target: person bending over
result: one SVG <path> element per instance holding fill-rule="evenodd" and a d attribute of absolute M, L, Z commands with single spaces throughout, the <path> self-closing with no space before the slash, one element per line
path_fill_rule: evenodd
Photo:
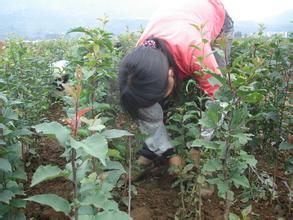
<path fill-rule="evenodd" d="M 181 159 L 176 153 L 171 143 L 163 122 L 163 112 L 162 107 L 159 103 L 167 97 L 173 95 L 179 80 L 184 80 L 202 68 L 196 62 L 198 56 L 204 57 L 202 63 L 204 67 L 209 69 L 217 74 L 221 75 L 220 67 L 224 67 L 227 65 L 226 61 L 230 54 L 231 45 L 233 30 L 233 21 L 224 8 L 223 4 L 218 0 L 183 0 L 160 8 L 154 13 L 140 38 L 137 43 L 136 47 L 123 58 L 119 67 L 119 83 L 121 104 L 131 117 L 138 120 L 140 129 L 144 133 L 148 135 L 144 143 L 143 147 L 139 152 L 139 157 L 137 162 L 142 165 L 149 165 L 155 158 L 162 157 L 168 159 L 170 165 L 181 166 Z M 219 87 L 219 85 L 211 85 L 208 80 L 212 76 L 208 74 L 204 74 L 201 76 L 195 75 L 202 90 L 212 97 Z M 225 39 L 225 46 L 224 50 L 226 59 L 213 51 L 213 42 L 219 39 Z M 191 24 L 200 25 L 204 28 L 200 31 Z M 207 40 L 207 43 L 202 43 L 203 38 Z M 190 46 L 195 45 L 200 48 Z"/>

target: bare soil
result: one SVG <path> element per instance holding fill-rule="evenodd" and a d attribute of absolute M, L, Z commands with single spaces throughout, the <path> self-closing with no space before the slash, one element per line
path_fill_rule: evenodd
<path fill-rule="evenodd" d="M 151 220 L 166 220 L 173 219 L 176 212 L 177 207 L 179 203 L 178 196 L 178 189 L 173 189 L 171 186 L 173 182 L 174 178 L 168 175 L 167 168 L 166 166 L 162 166 L 152 172 L 152 174 L 142 181 L 135 184 L 137 189 L 137 195 L 133 196 L 132 207 L 132 212 L 131 214 L 134 220 L 142 220 L 146 219 Z"/>
<path fill-rule="evenodd" d="M 60 157 L 64 150 L 62 148 L 56 140 L 45 137 L 36 136 L 34 141 L 36 146 L 34 147 L 37 154 L 35 155 L 28 154 L 25 158 L 27 162 L 26 170 L 28 177 L 28 181 L 26 187 L 26 194 L 29 196 L 40 194 L 45 194 L 52 193 L 62 197 L 68 200 L 72 199 L 73 186 L 71 182 L 62 177 L 47 181 L 39 184 L 31 188 L 29 186 L 33 174 L 40 165 L 56 165 L 61 168 L 64 168 L 66 164 L 66 160 L 64 158 Z M 51 207 L 46 206 L 31 202 L 27 203 L 26 213 L 27 219 L 32 220 L 62 220 L 69 219 L 63 214 L 59 212 L 55 212 Z M 54 104 L 51 108 L 49 120 L 57 120 L 61 117 L 62 113 L 62 108 L 59 104 Z"/>
<path fill-rule="evenodd" d="M 131 214 L 134 220 L 168 220 L 174 219 L 176 212 L 180 206 L 179 188 L 171 188 L 174 178 L 168 175 L 167 168 L 163 167 L 158 169 L 147 178 L 135 184 L 136 185 L 137 195 L 134 195 L 132 201 L 132 210 Z M 65 159 L 59 156 L 64 152 L 56 140 L 43 137 L 35 137 L 37 155 L 28 154 L 26 158 L 27 165 L 26 170 L 28 177 L 28 181 L 26 185 L 26 192 L 27 196 L 46 193 L 54 193 L 68 200 L 72 199 L 73 186 L 71 182 L 63 178 L 58 178 L 44 182 L 30 189 L 29 185 L 33 174 L 39 165 L 53 164 L 63 169 L 66 163 Z M 268 200 L 264 201 L 250 201 L 245 204 L 238 201 L 232 208 L 232 212 L 240 214 L 242 209 L 251 204 L 253 208 L 253 215 L 250 215 L 250 219 L 278 219 L 278 217 L 283 217 L 286 219 L 293 219 L 293 209 L 289 214 L 289 206 L 288 191 L 284 185 L 284 181 L 288 181 L 289 177 L 284 174 L 282 169 L 283 165 L 281 163 L 287 155 L 280 155 L 280 162 L 276 177 L 277 184 L 276 189 L 278 192 L 278 197 L 272 201 Z M 30 202 L 27 204 L 26 215 L 28 220 L 65 220 L 69 219 L 61 213 L 56 212 L 49 207 Z M 218 198 L 215 192 L 211 198 L 203 200 L 202 213 L 202 219 L 213 220 L 219 220 L 223 219 L 224 206 L 224 202 Z M 52 105 L 50 120 L 58 120 L 62 115 L 62 108 L 58 105 Z M 267 165 L 266 161 L 259 155 L 258 170 L 266 170 L 269 174 L 273 174 L 274 169 Z M 184 219 L 194 219 L 192 218 L 181 218 Z M 123 209 L 128 210 L 125 207 Z"/>

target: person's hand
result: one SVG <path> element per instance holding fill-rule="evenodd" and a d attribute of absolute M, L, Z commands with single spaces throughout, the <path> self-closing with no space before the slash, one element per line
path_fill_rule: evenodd
<path fill-rule="evenodd" d="M 183 163 L 182 158 L 178 155 L 175 155 L 171 156 L 168 160 L 169 166 L 174 166 L 179 168 L 182 167 Z"/>
<path fill-rule="evenodd" d="M 142 166 L 146 166 L 151 165 L 151 164 L 153 161 L 143 156 L 139 156 L 139 157 L 136 162 L 138 165 Z"/>
<path fill-rule="evenodd" d="M 169 168 L 168 170 L 170 175 L 175 176 L 173 177 L 177 177 L 179 175 L 180 171 L 182 168 L 184 164 L 183 165 L 183 161 L 182 158 L 178 155 L 174 155 L 169 158 L 168 157 Z"/>

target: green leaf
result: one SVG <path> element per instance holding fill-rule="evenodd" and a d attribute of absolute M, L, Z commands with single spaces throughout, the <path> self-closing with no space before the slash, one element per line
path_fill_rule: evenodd
<path fill-rule="evenodd" d="M 52 122 L 48 123 L 43 123 L 38 125 L 32 126 L 38 133 L 43 132 L 41 133 L 55 135 L 57 139 L 61 145 L 65 146 L 67 141 L 68 141 L 70 135 L 70 131 L 68 129 L 57 122 Z"/>
<path fill-rule="evenodd" d="M 122 160 L 125 159 L 121 156 L 119 151 L 115 149 L 108 149 L 108 151 L 107 155 L 112 158 Z"/>
<path fill-rule="evenodd" d="M 108 196 L 104 194 L 99 192 L 100 193 L 89 194 L 91 195 L 86 196 L 82 202 L 81 201 L 82 205 L 92 205 L 96 207 L 97 208 L 101 208 L 105 210 L 118 210 L 118 205 L 115 201 L 111 200 L 110 201 Z"/>
<path fill-rule="evenodd" d="M 19 141 L 7 147 L 7 150 L 8 148 L 10 152 L 13 153 L 13 157 L 16 158 L 21 158 L 22 156 L 22 147 L 20 142 Z"/>
<path fill-rule="evenodd" d="M 19 100 L 9 100 L 8 103 L 8 105 L 12 106 L 15 105 L 22 104 L 23 102 Z"/>
<path fill-rule="evenodd" d="M 4 118 L 14 120 L 18 120 L 18 114 L 16 112 L 9 108 L 8 108 L 4 109 L 4 110 L 3 114 Z"/>
<path fill-rule="evenodd" d="M 197 31 L 201 32 L 202 28 L 201 25 L 193 24 L 189 24 L 197 30 Z"/>
<path fill-rule="evenodd" d="M 221 86 L 222 85 L 220 81 L 213 77 L 212 77 L 208 79 L 208 81 L 212 86 L 219 85 Z"/>
<path fill-rule="evenodd" d="M 31 201 L 52 207 L 55 211 L 59 212 L 60 211 L 66 214 L 67 215 L 69 215 L 71 208 L 69 202 L 63 198 L 58 196 L 54 194 L 42 194 L 38 195 L 32 196 L 31 197 L 24 199 L 30 201 Z"/>
<path fill-rule="evenodd" d="M 33 134 L 34 133 L 25 128 L 21 128 L 23 129 L 18 130 L 13 133 L 15 136 L 29 136 Z"/>
<path fill-rule="evenodd" d="M 182 139 L 183 141 L 182 137 L 177 137 L 175 138 L 170 141 L 170 142 L 173 147 L 176 147 L 182 145 L 183 142 Z"/>
<path fill-rule="evenodd" d="M 30 186 L 32 187 L 44 181 L 56 178 L 56 177 L 65 176 L 67 175 L 66 172 L 62 171 L 59 167 L 50 165 L 45 165 L 47 166 L 39 166 L 38 168 L 33 175 L 31 184 Z"/>
<path fill-rule="evenodd" d="M 179 130 L 178 126 L 174 125 L 167 125 L 165 126 L 167 130 L 173 132 L 177 132 Z"/>
<path fill-rule="evenodd" d="M 13 198 L 15 194 L 11 191 L 7 190 L 3 190 L 5 191 L 0 192 L 0 201 L 5 203 L 8 204 L 9 204 L 9 201 Z"/>
<path fill-rule="evenodd" d="M 215 47 L 213 49 L 214 54 L 215 53 L 217 53 L 220 57 L 225 58 L 225 51 L 219 48 Z"/>
<path fill-rule="evenodd" d="M 201 132 L 200 134 L 200 129 L 194 126 L 196 125 L 193 124 L 189 124 L 186 126 L 187 130 L 186 136 L 192 138 L 194 139 L 192 140 L 200 138 Z"/>
<path fill-rule="evenodd" d="M 83 75 L 83 80 L 88 80 L 93 74 L 94 76 L 95 71 L 94 70 L 90 70 L 87 68 L 83 67 L 82 69 Z"/>
<path fill-rule="evenodd" d="M 17 208 L 26 208 L 26 205 L 27 201 L 20 199 L 14 199 L 10 202 L 10 206 L 11 205 Z"/>
<path fill-rule="evenodd" d="M 98 112 L 108 110 L 111 108 L 109 104 L 105 103 L 94 103 L 94 107 Z"/>
<path fill-rule="evenodd" d="M 248 216 L 252 211 L 252 206 L 250 205 L 246 207 L 246 208 L 241 211 L 241 212 L 243 219 L 244 220 L 249 220 Z"/>
<path fill-rule="evenodd" d="M 6 185 L 7 189 L 8 189 L 14 193 L 16 195 L 25 195 L 25 194 L 23 190 L 23 186 L 15 181 L 8 181 Z"/>
<path fill-rule="evenodd" d="M 216 91 L 214 95 L 217 100 L 220 100 L 226 102 L 231 102 L 229 101 L 233 99 L 233 95 L 230 89 L 225 86 L 220 87 L 217 91 Z"/>
<path fill-rule="evenodd" d="M 288 143 L 289 142 L 282 142 L 279 146 L 279 150 L 292 150 L 293 149 L 293 145 Z"/>
<path fill-rule="evenodd" d="M 248 113 L 246 108 L 240 108 L 242 109 L 237 109 L 233 110 L 232 114 L 232 118 L 231 123 L 230 125 L 231 129 L 235 129 L 240 128 L 242 127 L 245 121 L 248 117 Z"/>
<path fill-rule="evenodd" d="M 105 177 L 105 182 L 103 182 L 103 187 L 105 187 L 107 182 L 107 190 L 110 191 L 116 186 L 118 181 L 123 173 L 126 173 L 120 170 L 110 170 L 112 171 L 108 171 L 101 174 L 101 176 L 105 176 L 106 178 Z"/>
<path fill-rule="evenodd" d="M 127 213 L 119 211 L 120 210 L 116 210 L 114 211 L 105 211 L 101 212 L 96 215 L 96 220 L 119 220 L 117 219 L 122 220 L 132 220 L 132 219 Z"/>
<path fill-rule="evenodd" d="M 116 129 L 110 129 L 112 130 L 107 130 L 102 133 L 107 139 L 122 138 L 120 137 L 128 136 L 132 136 L 134 135 L 128 132 L 128 131 Z"/>
<path fill-rule="evenodd" d="M 255 159 L 254 155 L 248 155 L 247 152 L 241 150 L 239 155 L 239 159 L 246 162 L 248 164 L 253 167 L 255 167 L 258 161 Z"/>
<path fill-rule="evenodd" d="M 88 129 L 91 131 L 99 131 L 99 132 L 103 130 L 105 127 L 105 125 L 103 125 L 101 119 L 96 119 L 91 126 L 90 125 Z"/>
<path fill-rule="evenodd" d="M 0 100 L 3 100 L 6 104 L 8 101 L 8 100 L 5 95 L 1 92 L 0 93 Z"/>
<path fill-rule="evenodd" d="M 220 75 L 217 74 L 211 70 L 206 68 L 206 69 L 203 70 L 204 72 L 211 75 L 215 78 L 220 82 L 221 82 L 221 86 L 222 84 L 225 88 L 225 85 L 227 85 L 226 79 Z"/>
<path fill-rule="evenodd" d="M 204 38 L 203 37 L 202 41 L 205 45 L 206 44 L 210 42 L 206 39 Z"/>
<path fill-rule="evenodd" d="M 79 132 L 77 134 L 81 137 L 87 137 L 91 135 L 91 131 L 90 131 L 87 129 L 83 128 L 79 128 L 77 132 Z"/>
<path fill-rule="evenodd" d="M 183 116 L 182 120 L 183 118 L 183 122 L 187 122 L 185 121 L 196 118 L 196 113 L 197 115 L 196 111 L 190 111 L 186 112 L 187 113 Z"/>
<path fill-rule="evenodd" d="M 200 51 L 201 50 L 203 49 L 196 45 L 190 45 L 190 47 L 194 48 Z"/>
<path fill-rule="evenodd" d="M 253 92 L 251 93 L 250 93 L 243 98 L 243 101 L 249 103 L 253 104 L 261 102 L 264 99 L 264 95 L 261 94 L 257 92 Z"/>
<path fill-rule="evenodd" d="M 205 173 L 212 172 L 219 170 L 222 170 L 222 165 L 220 160 L 218 159 L 211 159 L 207 161 L 203 166 L 203 170 L 201 170 Z"/>
<path fill-rule="evenodd" d="M 89 215 L 93 216 L 95 212 L 94 211 L 93 207 L 91 206 L 80 206 L 78 209 L 78 213 L 80 217 L 83 216 L 87 215 L 88 217 Z"/>
<path fill-rule="evenodd" d="M 207 128 L 214 128 L 218 125 L 217 124 L 221 118 L 221 111 L 222 109 L 218 102 L 210 102 L 208 106 L 208 108 L 204 113 L 202 119 L 199 120 L 199 124 L 200 124 Z"/>
<path fill-rule="evenodd" d="M 232 83 L 232 87 L 234 88 L 238 88 L 242 86 L 246 85 L 247 81 L 246 78 L 245 78 L 241 76 L 237 75 L 237 78 L 230 83 Z"/>
<path fill-rule="evenodd" d="M 219 121 L 221 117 L 220 110 L 220 108 L 218 108 L 218 105 L 213 105 L 214 107 L 209 108 L 207 112 L 205 112 L 205 114 L 208 118 L 211 121 L 215 124 L 217 124 Z"/>
<path fill-rule="evenodd" d="M 231 178 L 234 183 L 235 186 L 238 187 L 240 185 L 246 188 L 249 188 L 250 186 L 248 179 L 243 175 L 237 174 L 236 174 L 231 177 L 233 178 Z"/>
<path fill-rule="evenodd" d="M 202 139 L 198 139 L 194 141 L 193 141 L 191 145 L 191 147 L 202 147 L 206 149 L 217 149 L 217 144 L 214 142 L 208 140 Z"/>
<path fill-rule="evenodd" d="M 11 172 L 12 170 L 10 163 L 8 160 L 9 159 L 1 158 L 0 159 L 0 170 L 2 170 L 6 172 Z"/>
<path fill-rule="evenodd" d="M 88 154 L 94 157 L 99 159 L 104 166 L 106 164 L 105 161 L 107 154 L 108 150 L 107 141 L 103 135 L 97 134 L 95 134 L 90 137 L 82 141 L 77 141 L 72 138 L 70 138 L 71 146 L 75 148 L 76 149 L 81 148 Z"/>
<path fill-rule="evenodd" d="M 185 166 L 181 172 L 182 174 L 186 174 L 193 169 L 194 169 L 194 165 L 193 164 L 189 164 Z"/>
<path fill-rule="evenodd" d="M 9 175 L 9 179 L 18 180 L 23 180 L 27 181 L 27 173 L 26 175 L 25 171 L 21 170 L 17 170 L 15 171 Z"/>
<path fill-rule="evenodd" d="M 229 191 L 229 187 L 228 182 L 218 179 L 218 181 L 216 183 L 218 189 L 218 193 L 219 197 L 224 198 L 225 198 L 226 193 Z"/>
<path fill-rule="evenodd" d="M 193 79 L 189 79 L 185 87 L 185 89 L 187 93 L 191 91 L 192 93 L 193 89 L 193 88 L 197 86 L 197 82 Z M 189 87 L 191 86 L 192 86 L 190 90 Z"/>
<path fill-rule="evenodd" d="M 122 173 L 126 173 L 126 172 L 122 164 L 116 161 L 112 161 L 108 160 L 107 162 L 107 166 L 103 169 L 106 170 L 118 170 L 122 172 Z"/>
<path fill-rule="evenodd" d="M 242 133 L 238 133 L 234 135 L 231 136 L 238 139 L 238 141 L 241 145 L 245 145 L 250 139 L 251 141 L 251 136 L 253 136 L 252 134 Z"/>
<path fill-rule="evenodd" d="M 202 56 L 197 56 L 196 59 L 200 62 L 202 62 L 204 59 L 204 57 Z"/>
<path fill-rule="evenodd" d="M 76 27 L 78 28 L 73 28 L 68 31 L 67 34 L 72 33 L 77 33 L 75 32 L 79 33 L 83 33 L 88 34 L 90 33 L 89 30 L 83 27 Z"/>
<path fill-rule="evenodd" d="M 255 89 L 252 85 L 246 86 L 247 85 L 243 85 L 239 87 L 237 92 L 238 96 L 245 98 L 247 94 L 253 93 Z"/>
<path fill-rule="evenodd" d="M 237 217 L 239 216 L 233 213 L 229 213 L 229 220 L 240 220 L 240 217 Z"/>

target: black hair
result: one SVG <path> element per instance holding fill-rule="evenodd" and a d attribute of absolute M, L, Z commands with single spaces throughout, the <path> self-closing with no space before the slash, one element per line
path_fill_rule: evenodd
<path fill-rule="evenodd" d="M 163 41 L 157 38 L 151 38 L 147 40 L 154 40 L 157 48 L 143 46 L 139 46 L 133 49 L 130 53 L 125 56 L 120 65 L 119 70 L 119 76 L 120 98 L 123 108 L 129 113 L 132 118 L 136 119 L 140 118 L 139 109 L 149 107 L 160 101 L 164 98 L 168 88 L 168 72 L 169 68 L 172 68 L 174 72 L 175 82 L 177 77 L 177 67 L 170 52 Z"/>

